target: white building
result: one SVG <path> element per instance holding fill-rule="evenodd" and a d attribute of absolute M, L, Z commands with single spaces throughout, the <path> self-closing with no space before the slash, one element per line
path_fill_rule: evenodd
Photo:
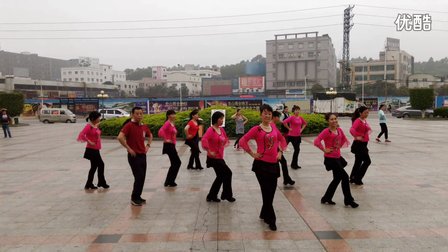
<path fill-rule="evenodd" d="M 115 84 L 115 85 L 121 93 L 123 95 L 126 97 L 135 97 L 137 88 L 139 88 L 140 85 L 139 82 L 133 81 L 127 81 L 123 82 L 119 82 L 118 84 Z"/>
<path fill-rule="evenodd" d="M 189 92 L 189 96 L 197 96 L 201 95 L 202 90 L 201 79 L 200 77 L 189 75 L 182 71 L 178 72 L 170 72 L 167 76 L 167 87 L 175 86 L 178 90 L 181 86 L 185 86 L 188 88 Z"/>
<path fill-rule="evenodd" d="M 61 77 L 63 81 L 72 82 L 98 83 L 111 82 L 111 83 L 124 82 L 126 81 L 126 76 L 125 72 L 113 70 L 111 65 L 99 64 L 99 59 L 96 58 L 80 57 L 78 61 L 80 65 L 77 67 L 61 68 Z"/>
<path fill-rule="evenodd" d="M 409 76 L 408 81 L 408 88 L 428 88 L 433 87 L 437 88 L 445 83 L 441 82 L 441 78 L 428 74 L 414 74 Z"/>

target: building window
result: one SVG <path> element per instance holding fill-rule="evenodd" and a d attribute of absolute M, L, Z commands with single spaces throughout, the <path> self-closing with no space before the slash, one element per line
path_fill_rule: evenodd
<path fill-rule="evenodd" d="M 309 48 L 314 48 L 314 42 L 309 42 L 308 45 Z"/>
<path fill-rule="evenodd" d="M 79 81 L 79 79 L 77 78 L 75 78 L 75 81 Z"/>
<path fill-rule="evenodd" d="M 72 78 L 69 78 L 69 81 L 72 81 Z"/>
<path fill-rule="evenodd" d="M 67 79 L 65 78 L 62 80 L 67 81 Z"/>
<path fill-rule="evenodd" d="M 81 81 L 84 81 L 84 78 L 80 78 Z"/>
<path fill-rule="evenodd" d="M 80 71 L 80 74 L 84 74 L 84 71 Z"/>
<path fill-rule="evenodd" d="M 423 78 L 422 80 L 423 82 L 427 82 L 428 81 L 427 78 Z"/>
<path fill-rule="evenodd" d="M 303 49 L 303 43 L 299 43 L 298 46 L 299 49 Z"/>
<path fill-rule="evenodd" d="M 293 49 L 294 47 L 294 45 L 290 43 L 288 45 L 288 49 Z"/>
<path fill-rule="evenodd" d="M 278 49 L 283 49 L 284 47 L 284 45 L 283 44 L 279 44 L 278 47 Z"/>
<path fill-rule="evenodd" d="M 72 74 L 71 70 L 70 72 L 69 70 L 68 74 Z"/>
<path fill-rule="evenodd" d="M 308 57 L 314 57 L 315 56 L 314 52 L 308 52 Z"/>
<path fill-rule="evenodd" d="M 319 41 L 317 44 L 317 48 L 320 48 L 321 47 L 321 43 Z"/>
<path fill-rule="evenodd" d="M 75 71 L 74 74 L 78 74 L 78 71 Z"/>
<path fill-rule="evenodd" d="M 90 71 L 87 71 L 87 75 L 90 75 Z"/>

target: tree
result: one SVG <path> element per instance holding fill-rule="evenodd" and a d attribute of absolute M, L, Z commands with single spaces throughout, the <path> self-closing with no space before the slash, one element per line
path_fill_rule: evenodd
<path fill-rule="evenodd" d="M 126 77 L 127 80 L 140 80 L 146 77 L 152 77 L 152 68 L 150 67 L 146 67 L 148 68 L 138 68 L 134 70 L 132 69 L 125 69 L 124 72 L 125 72 L 127 76 Z"/>
<path fill-rule="evenodd" d="M 419 89 L 411 89 L 409 90 L 410 96 L 410 102 L 412 107 L 418 109 L 422 111 L 422 117 L 426 116 L 425 115 L 425 110 L 433 107 L 434 97 L 434 90 L 430 88 L 423 88 Z"/>
<path fill-rule="evenodd" d="M 11 93 L 4 93 L 0 92 L 0 108 L 4 108 L 7 109 L 8 114 L 12 117 L 20 116 L 23 110 L 24 106 L 24 97 L 22 93 L 15 92 Z"/>

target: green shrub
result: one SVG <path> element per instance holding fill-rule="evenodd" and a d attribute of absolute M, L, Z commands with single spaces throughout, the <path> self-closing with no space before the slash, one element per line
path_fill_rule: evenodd
<path fill-rule="evenodd" d="M 19 115 L 23 112 L 24 104 L 24 98 L 23 94 L 15 92 L 13 93 L 1 93 L 0 91 L 0 108 L 5 108 L 8 110 L 8 114 L 12 117 L 21 116 Z"/>
<path fill-rule="evenodd" d="M 434 117 L 440 117 L 447 118 L 448 116 L 448 107 L 444 107 L 440 108 L 434 109 Z"/>
<path fill-rule="evenodd" d="M 213 106 L 199 112 L 199 117 L 203 119 L 204 129 L 204 134 L 211 122 L 211 109 L 225 109 L 226 111 L 225 129 L 228 136 L 233 138 L 235 135 L 235 121 L 230 117 L 236 112 L 236 108 L 221 106 Z M 323 115 L 315 114 L 300 114 L 307 122 L 307 126 L 304 131 L 303 134 L 319 134 L 327 125 Z M 100 127 L 104 136 L 117 136 L 120 131 L 122 125 L 127 118 L 118 118 L 116 119 L 111 119 L 101 122 Z M 157 136 L 158 131 L 165 121 L 165 113 L 159 113 L 161 114 L 147 115 L 144 116 L 143 123 L 147 124 L 155 138 Z M 248 118 L 248 122 L 245 126 L 245 130 L 246 132 L 254 126 L 261 123 L 259 110 L 242 109 L 241 112 L 244 116 Z M 176 113 L 176 119 L 175 123 L 178 131 L 178 137 L 184 137 L 184 128 L 189 119 L 190 110 Z"/>

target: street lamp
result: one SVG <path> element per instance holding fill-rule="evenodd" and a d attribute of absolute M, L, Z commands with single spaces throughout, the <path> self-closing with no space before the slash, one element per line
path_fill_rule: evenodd
<path fill-rule="evenodd" d="M 304 96 L 305 100 L 307 99 L 306 95 L 307 87 L 307 77 L 305 74 L 304 85 L 304 90 L 305 88 L 304 92 Z"/>
<path fill-rule="evenodd" d="M 105 94 L 105 93 L 102 89 L 98 95 L 97 93 L 97 97 L 101 99 L 101 108 L 104 108 L 104 98 L 108 98 L 108 94 Z"/>
<path fill-rule="evenodd" d="M 364 91 L 365 93 L 364 88 L 364 67 L 365 67 L 363 64 L 362 69 L 362 102 L 364 105 Z M 366 60 L 367 66 L 368 68 L 369 59 L 367 62 Z"/>

